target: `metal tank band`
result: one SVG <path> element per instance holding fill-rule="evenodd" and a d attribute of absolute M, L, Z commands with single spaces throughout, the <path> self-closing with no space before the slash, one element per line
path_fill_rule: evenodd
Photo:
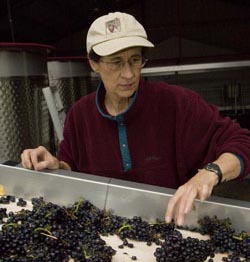
<path fill-rule="evenodd" d="M 52 46 L 43 45 L 32 43 L 0 43 L 0 159 L 9 159 L 19 161 L 21 152 L 26 148 L 35 147 L 41 144 L 46 146 L 50 149 L 51 142 L 50 135 L 51 124 L 47 108 L 42 92 L 42 88 L 48 85 L 48 76 L 46 59 L 49 51 L 53 50 Z"/>
<path fill-rule="evenodd" d="M 48 67 L 49 85 L 57 89 L 61 98 L 64 108 L 65 112 L 67 112 L 74 102 L 75 102 L 81 97 L 93 91 L 94 86 L 91 82 L 90 73 L 90 69 L 87 58 L 79 56 L 73 56 L 69 57 L 48 57 L 47 62 Z"/>

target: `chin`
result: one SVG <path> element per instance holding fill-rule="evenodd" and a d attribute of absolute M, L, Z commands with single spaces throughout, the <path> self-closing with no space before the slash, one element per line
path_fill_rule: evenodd
<path fill-rule="evenodd" d="M 120 92 L 119 91 L 119 96 L 123 98 L 128 98 L 132 96 L 136 90 L 137 89 L 132 88 L 134 89 L 124 90 Z"/>

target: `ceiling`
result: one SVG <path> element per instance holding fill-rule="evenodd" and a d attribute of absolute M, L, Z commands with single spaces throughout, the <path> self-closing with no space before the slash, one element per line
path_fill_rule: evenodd
<path fill-rule="evenodd" d="M 204 57 L 216 60 L 220 57 L 237 57 L 237 59 L 248 59 L 250 55 L 250 0 L 244 0 L 131 0 L 19 0 L 0 0 L 0 42 L 31 42 L 52 45 L 56 47 L 55 55 L 71 56 L 76 55 L 85 55 L 85 39 L 88 28 L 94 19 L 109 12 L 122 11 L 132 14 L 144 25 L 150 40 L 157 46 L 148 54 L 156 60 L 165 59 L 177 62 L 188 58 L 194 60 L 198 57 Z"/>

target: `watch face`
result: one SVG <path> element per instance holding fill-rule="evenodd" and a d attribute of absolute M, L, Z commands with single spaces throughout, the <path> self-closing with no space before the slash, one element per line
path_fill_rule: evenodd
<path fill-rule="evenodd" d="M 222 179 L 222 173 L 219 166 L 217 164 L 213 163 L 208 163 L 204 168 L 209 171 L 211 171 L 217 174 L 219 179 L 219 181 L 218 183 L 219 185 Z"/>
<path fill-rule="evenodd" d="M 219 171 L 220 170 L 217 164 L 210 163 L 209 166 L 209 168 L 213 169 L 211 170 Z"/>

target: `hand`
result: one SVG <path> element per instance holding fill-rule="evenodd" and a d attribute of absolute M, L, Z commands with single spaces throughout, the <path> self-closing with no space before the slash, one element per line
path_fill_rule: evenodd
<path fill-rule="evenodd" d="M 47 168 L 50 169 L 58 169 L 60 166 L 60 161 L 49 152 L 45 147 L 41 146 L 37 147 L 39 148 L 31 149 L 25 149 L 21 155 L 21 162 L 23 167 L 28 169 L 32 169 L 39 170 Z"/>
<path fill-rule="evenodd" d="M 203 201 L 210 197 L 214 186 L 218 183 L 218 178 L 216 174 L 210 171 L 202 169 L 193 177 L 187 182 L 183 185 L 179 187 L 175 193 L 169 201 L 165 217 L 167 223 L 171 222 L 174 216 L 175 211 L 175 223 L 180 226 L 184 224 L 185 215 L 189 213 L 192 209 L 195 198 L 199 198 L 202 202 Z"/>

